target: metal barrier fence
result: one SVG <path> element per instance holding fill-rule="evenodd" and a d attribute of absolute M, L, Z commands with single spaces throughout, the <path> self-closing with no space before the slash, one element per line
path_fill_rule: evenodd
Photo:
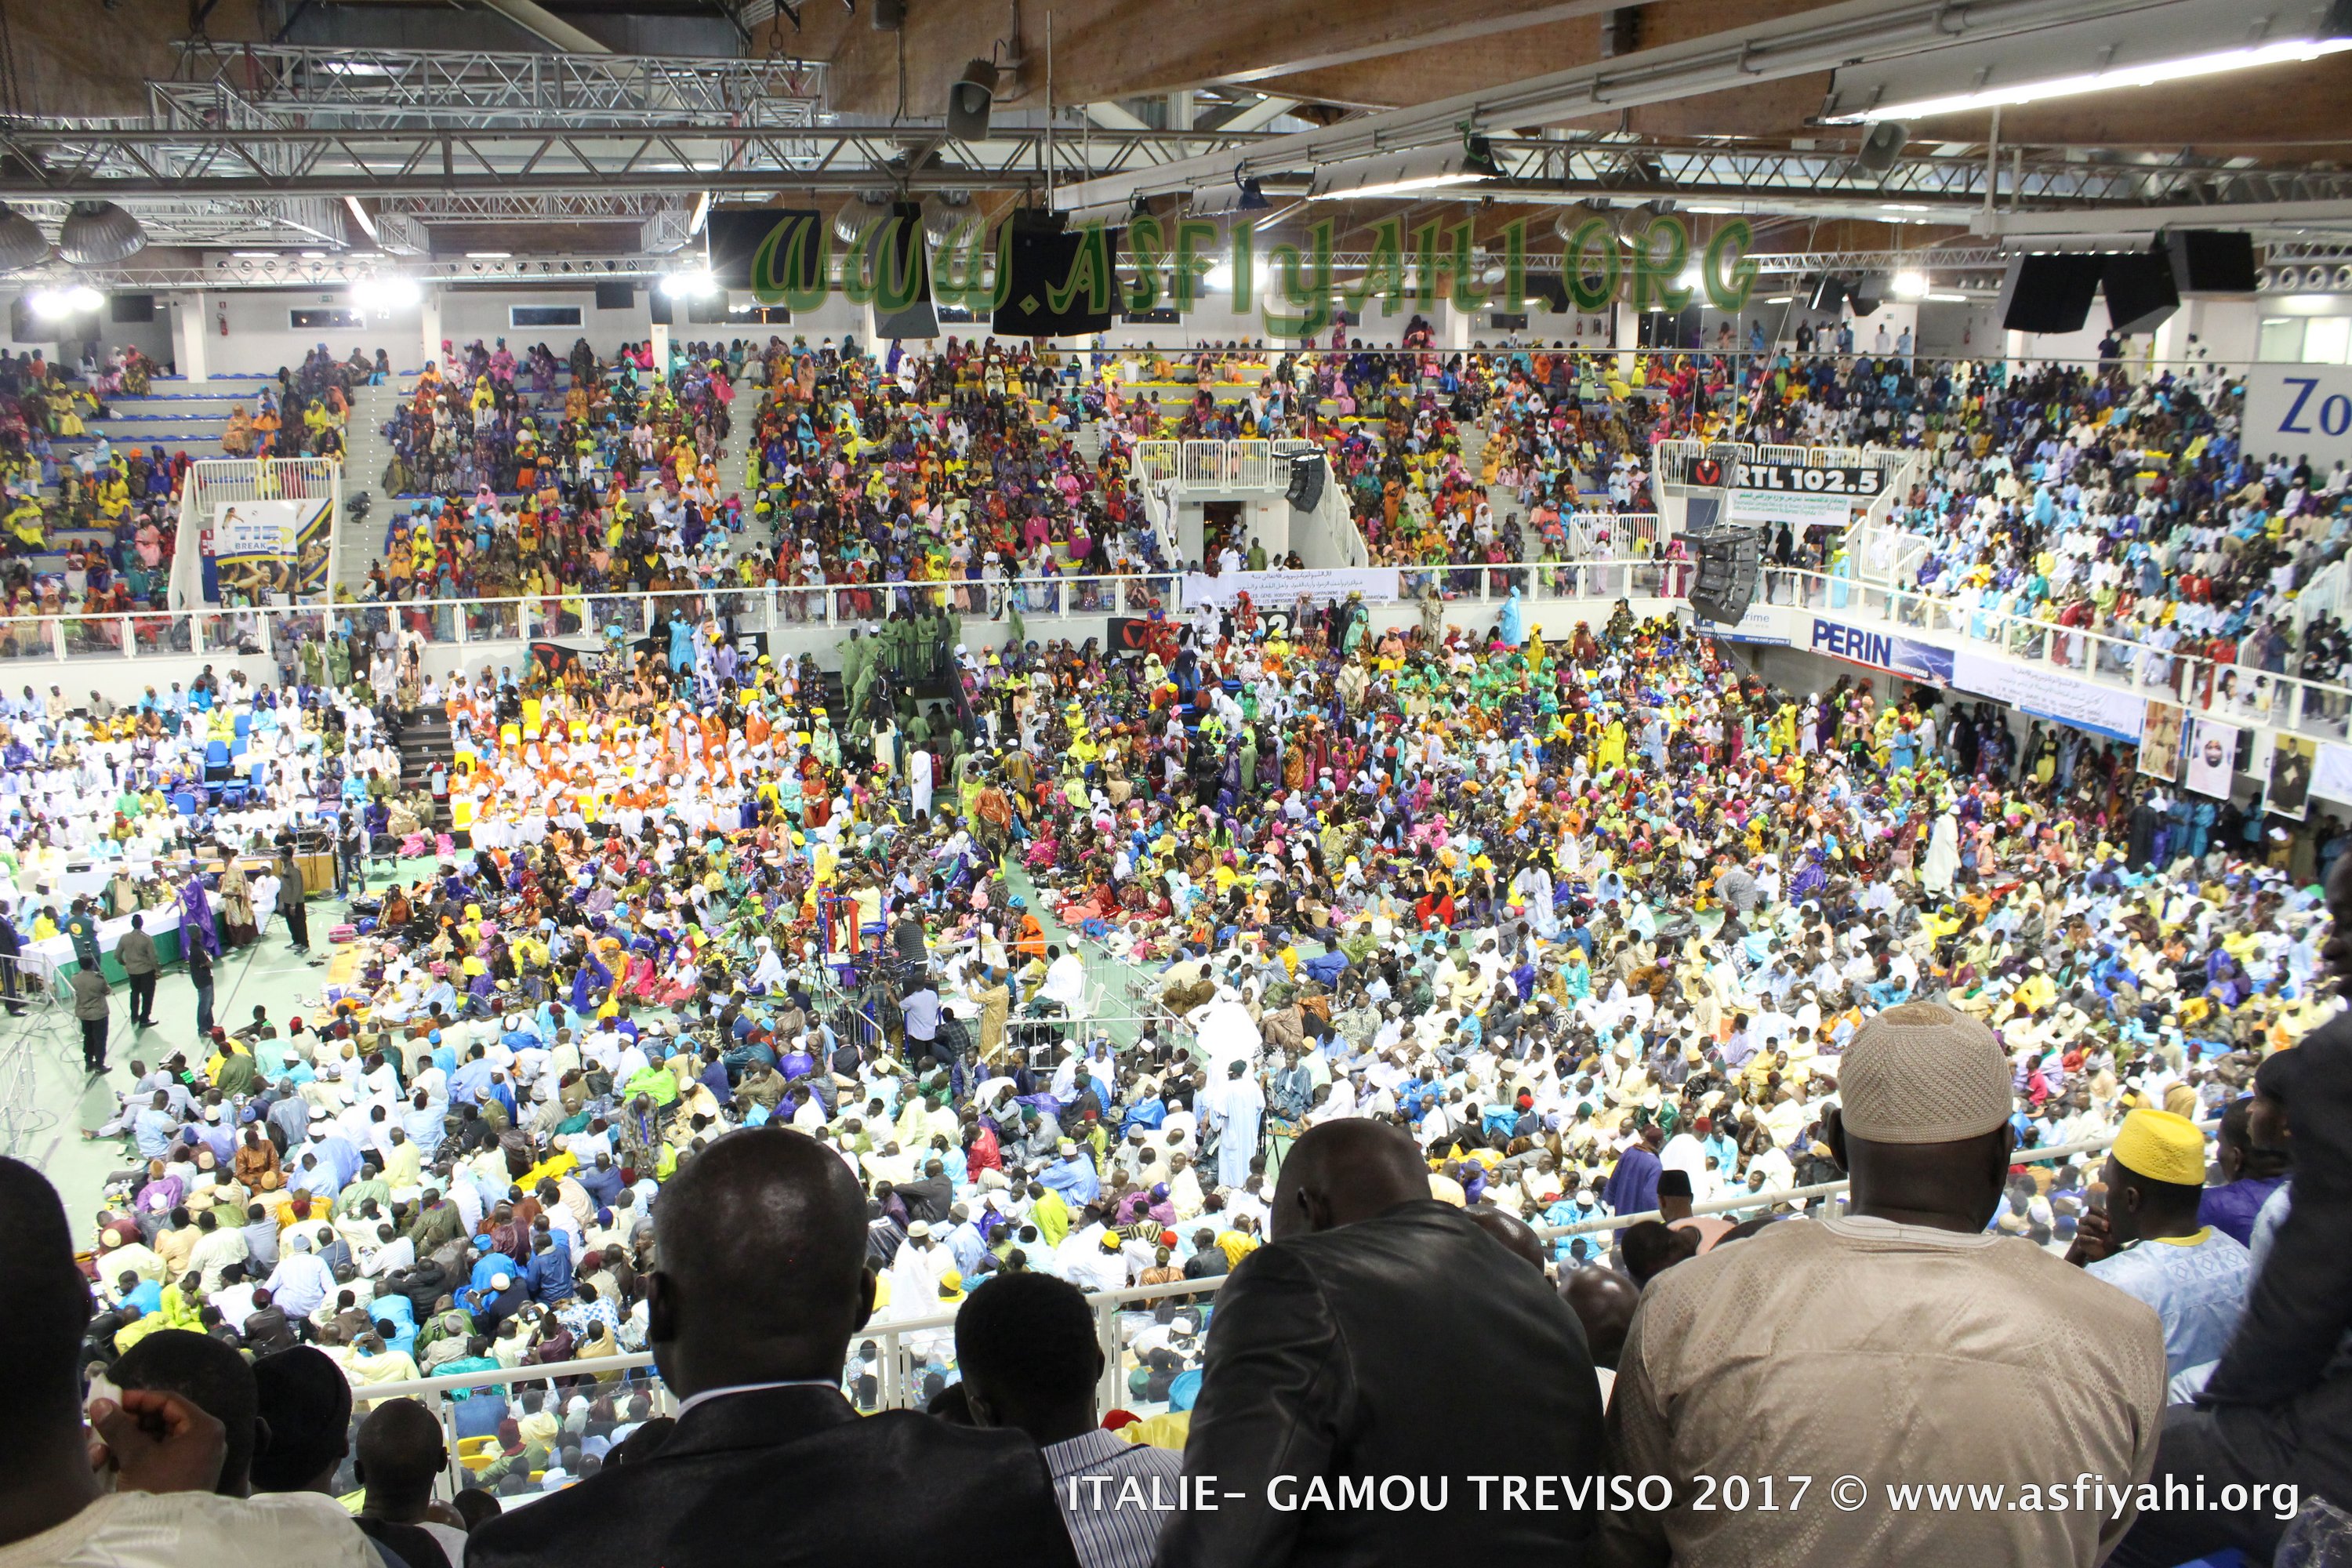
<path fill-rule="evenodd" d="M 531 637 L 598 634 L 618 645 L 661 629 L 674 612 L 695 626 L 714 618 L 730 636 L 867 624 L 898 607 L 952 610 L 966 620 L 965 642 L 976 645 L 996 640 L 968 623 L 1003 624 L 1016 611 L 1025 620 L 1183 613 L 1181 577 L 1157 574 L 707 590 L 673 594 L 570 594 L 525 598 L 394 602 L 100 616 L 51 616 L 0 619 L 0 681 L 11 666 L 228 650 L 289 658 L 302 637 L 324 632 L 331 619 L 364 637 L 397 629 L 435 644 L 498 644 L 518 658 Z M 2248 724 L 2269 723 L 2309 735 L 2345 739 L 2352 714 L 2352 686 L 2212 660 L 1974 601 L 1903 589 L 1865 572 L 1850 577 L 1795 568 L 1766 567 L 1762 603 L 1874 617 L 1894 630 L 1941 633 L 2103 683 L 2124 687 Z M 1587 619 L 1615 597 L 1675 599 L 1686 595 L 1696 563 L 1649 557 L 1553 563 L 1470 563 L 1399 567 L 1401 598 L 1494 601 L 1516 586 L 1532 602 L 1564 601 L 1582 606 L 1565 613 Z M 1535 615 L 1556 636 L 1564 623 Z"/>
<path fill-rule="evenodd" d="M 658 1415 L 675 1407 L 648 1352 L 599 1358 L 355 1386 L 354 1425 L 380 1400 L 417 1398 L 442 1422 L 452 1458 L 450 1482 L 463 1485 L 487 1434 L 508 1414 L 508 1400 L 522 1390 L 542 1389 L 566 1399 L 572 1394 L 645 1394 Z M 907 1314 L 887 1311 L 855 1335 L 840 1384 L 846 1398 L 863 1411 L 920 1407 L 934 1379 L 943 1383 L 952 1369 L 954 1312 Z M 1147 1415 L 1162 1403 L 1137 1394 L 1130 1379 L 1149 1367 L 1136 1337 L 1158 1324 L 1154 1308 L 1162 1303 L 1196 1302 L 1203 1331 L 1214 1303 L 1198 1300 L 1216 1291 L 1229 1276 L 1087 1292 L 1105 1365 L 1096 1395 L 1098 1408 L 1123 1407 Z M 1839 1182 L 1747 1193 L 1693 1205 L 1692 1215 L 1755 1215 L 1779 1210 L 1811 1212 L 1819 1202 L 1847 1192 L 1850 1183 Z M 1570 1239 L 1665 1217 L 1654 1210 L 1533 1227 L 1557 1251 Z M 2105 1151 L 2116 1137 L 2112 1131 L 2088 1140 L 2017 1152 L 2015 1164 L 2047 1163 Z M 2210 1139 L 2219 1121 L 2200 1122 Z M 467 1409 L 478 1399 L 489 1408 Z"/>
<path fill-rule="evenodd" d="M 1859 447 L 1755 444 L 1741 442 L 1669 438 L 1653 446 L 1654 477 L 1658 484 L 1686 485 L 1690 466 L 1703 458 L 1714 458 L 1724 465 L 1726 483 L 1730 482 L 1736 464 L 1762 463 L 1801 468 L 1869 468 L 1887 478 L 1918 454 L 1909 449 L 1868 446 Z"/>
<path fill-rule="evenodd" d="M 1143 481 L 1171 481 L 1183 488 L 1220 489 L 1281 490 L 1289 485 L 1289 460 L 1295 454 L 1320 452 L 1323 448 L 1316 442 L 1297 438 L 1220 440 L 1216 439 L 1145 440 L 1135 443 L 1134 473 Z"/>
<path fill-rule="evenodd" d="M 2352 687 L 2180 654 L 2137 640 L 2058 624 L 2054 619 L 2023 616 L 1989 605 L 1795 569 L 1768 568 L 1763 574 L 1764 603 L 1835 611 L 1848 621 L 1859 615 L 1881 621 L 1896 632 L 1925 631 L 1986 646 L 2011 658 L 2046 666 L 2078 678 L 2173 703 L 2242 725 L 2267 724 L 2314 737 L 2345 739 L 2352 714 Z"/>

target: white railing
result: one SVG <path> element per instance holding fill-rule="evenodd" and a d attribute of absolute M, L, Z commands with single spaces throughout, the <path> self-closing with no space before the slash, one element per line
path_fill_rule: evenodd
<path fill-rule="evenodd" d="M 2269 725 L 2312 736 L 2345 739 L 2352 709 L 2352 687 L 2167 651 L 2141 642 L 1969 602 L 1811 572 L 1767 569 L 1762 601 L 1833 613 L 1850 623 L 1857 615 L 1885 623 L 1891 631 L 1906 635 L 1936 634 L 1944 644 L 1979 643 L 2021 661 L 2050 666 L 2082 679 L 2135 691 L 2241 725 Z"/>
<path fill-rule="evenodd" d="M 2347 603 L 2352 603 L 2352 559 L 2339 559 L 2317 569 L 2296 595 L 2292 606 L 2293 623 L 2298 634 L 2317 616 L 2324 611 L 2341 622 L 2344 618 Z"/>
<path fill-rule="evenodd" d="M 170 576 L 172 599 L 176 607 L 194 612 L 202 602 L 202 555 L 198 541 L 213 527 L 218 507 L 269 500 L 323 501 L 328 509 L 326 530 L 329 552 L 322 600 L 336 580 L 341 528 L 341 461 L 336 458 L 292 457 L 273 458 L 205 458 L 193 461 L 181 489 L 179 529 Z"/>
<path fill-rule="evenodd" d="M 1912 488 L 1918 482 L 1923 464 L 1919 454 L 1906 452 L 1901 464 L 1885 474 L 1881 490 L 1843 535 L 1842 545 L 1859 575 L 1882 586 L 1895 587 L 1915 577 L 1929 545 L 1926 538 L 1905 531 L 1904 519 Z"/>
<path fill-rule="evenodd" d="M 1317 442 L 1287 437 L 1275 440 L 1152 439 L 1135 443 L 1134 473 L 1142 481 L 1172 481 L 1181 488 L 1223 490 L 1283 490 L 1289 483 L 1289 459 L 1295 453 L 1320 451 Z"/>
<path fill-rule="evenodd" d="M 1642 557 L 1657 553 L 1662 530 L 1660 515 L 1654 512 L 1626 513 L 1575 512 L 1563 519 L 1563 532 L 1571 556 L 1581 558 Z"/>
<path fill-rule="evenodd" d="M 399 601 L 215 611 L 0 618 L 0 679 L 12 664 L 234 653 L 268 654 L 325 627 L 330 616 L 362 632 L 397 626 L 436 645 L 495 645 L 498 656 L 520 660 L 532 637 L 632 639 L 661 629 L 676 608 L 696 626 L 716 617 L 729 635 L 809 632 L 872 622 L 897 608 L 951 607 L 963 620 L 962 640 L 972 647 L 1001 641 L 1016 609 L 1025 624 L 1055 623 L 1057 635 L 1082 634 L 1096 617 L 1182 613 L 1181 576 L 1171 574 L 699 590 L 675 594 L 570 594 L 532 598 Z M 2320 737 L 2346 738 L 2352 687 L 2157 649 L 2136 640 L 1949 597 L 1904 589 L 1870 577 L 1768 567 L 1759 603 L 1876 618 L 1893 631 L 1985 644 L 2013 657 L 2253 724 L 2270 724 Z M 1696 563 L 1647 556 L 1557 562 L 1399 566 L 1401 598 L 1497 602 L 1515 585 L 1528 600 L 1585 602 L 1578 616 L 1590 619 L 1615 599 L 1681 599 L 1688 591 Z"/>
<path fill-rule="evenodd" d="M 1906 462 L 1916 460 L 1916 453 L 1907 449 L 1880 447 L 1822 447 L 1786 445 L 1759 445 L 1743 442 L 1678 437 L 1659 441 L 1653 447 L 1654 478 L 1658 484 L 1685 485 L 1690 466 L 1703 457 L 1713 457 L 1724 465 L 1726 483 L 1729 483 L 1735 464 L 1759 462 L 1804 468 L 1865 468 L 1877 469 L 1884 479 Z"/>
<path fill-rule="evenodd" d="M 656 1415 L 671 1413 L 676 1404 L 661 1383 L 650 1352 L 432 1377 L 355 1387 L 352 1420 L 358 1423 L 380 1401 L 406 1397 L 423 1403 L 444 1425 L 454 1485 L 466 1479 L 456 1416 L 457 1405 L 473 1397 L 492 1397 L 499 1415 L 517 1388 L 592 1384 L 602 1393 L 642 1393 L 653 1400 Z M 951 1347 L 955 1312 L 876 1320 L 853 1337 L 854 1356 L 842 1379 L 843 1393 L 868 1411 L 919 1407 L 925 1374 L 942 1348 Z M 1105 1365 L 1097 1390 L 1097 1408 L 1152 1409 L 1128 1390 L 1128 1374 L 1140 1364 L 1130 1343 L 1152 1303 L 1211 1296 L 1230 1275 L 1087 1293 Z M 1692 1205 L 1693 1216 L 1810 1211 L 1850 1190 L 1847 1179 L 1822 1184 L 1741 1193 Z M 1555 1255 L 1571 1240 L 1665 1217 L 1657 1209 L 1531 1227 Z M 2110 1131 L 2085 1141 L 2017 1152 L 2015 1163 L 2045 1163 L 2103 1152 L 2116 1141 Z M 2220 1123 L 2210 1120 L 2200 1124 L 2210 1138 Z"/>

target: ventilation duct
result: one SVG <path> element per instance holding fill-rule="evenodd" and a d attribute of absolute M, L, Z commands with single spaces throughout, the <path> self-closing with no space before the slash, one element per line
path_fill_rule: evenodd
<path fill-rule="evenodd" d="M 143 249 L 148 239 L 137 218 L 116 204 L 101 202 L 77 202 L 72 205 L 60 230 L 59 249 L 67 260 L 77 265 L 107 265 L 121 261 Z"/>

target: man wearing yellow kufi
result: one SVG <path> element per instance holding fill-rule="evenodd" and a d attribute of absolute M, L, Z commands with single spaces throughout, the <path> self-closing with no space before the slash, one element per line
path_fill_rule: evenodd
<path fill-rule="evenodd" d="M 2105 1167 L 2105 1209 L 2084 1215 L 2068 1259 L 2154 1309 L 2163 1327 L 2168 1376 L 2218 1360 L 2242 1310 L 2250 1283 L 2249 1251 L 2231 1237 L 2198 1220 L 2207 1172 L 2204 1134 L 2193 1121 L 2170 1111 L 2142 1108 L 2126 1114 Z"/>

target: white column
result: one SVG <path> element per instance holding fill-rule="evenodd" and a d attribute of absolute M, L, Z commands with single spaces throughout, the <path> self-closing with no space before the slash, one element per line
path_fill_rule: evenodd
<path fill-rule="evenodd" d="M 653 374 L 657 383 L 667 376 L 670 344 L 670 328 L 667 324 L 656 322 L 650 325 L 650 350 L 655 366 Z"/>
<path fill-rule="evenodd" d="M 188 381 L 203 381 L 208 378 L 208 338 L 213 329 L 209 298 L 201 290 L 174 293 L 170 301 L 173 312 L 173 354 L 177 373 Z"/>
<path fill-rule="evenodd" d="M 440 363 L 445 360 L 442 302 L 440 291 L 429 286 L 424 289 L 420 301 L 420 341 L 422 358 L 419 363 L 420 369 L 425 362 L 432 362 L 445 370 L 448 367 Z"/>

